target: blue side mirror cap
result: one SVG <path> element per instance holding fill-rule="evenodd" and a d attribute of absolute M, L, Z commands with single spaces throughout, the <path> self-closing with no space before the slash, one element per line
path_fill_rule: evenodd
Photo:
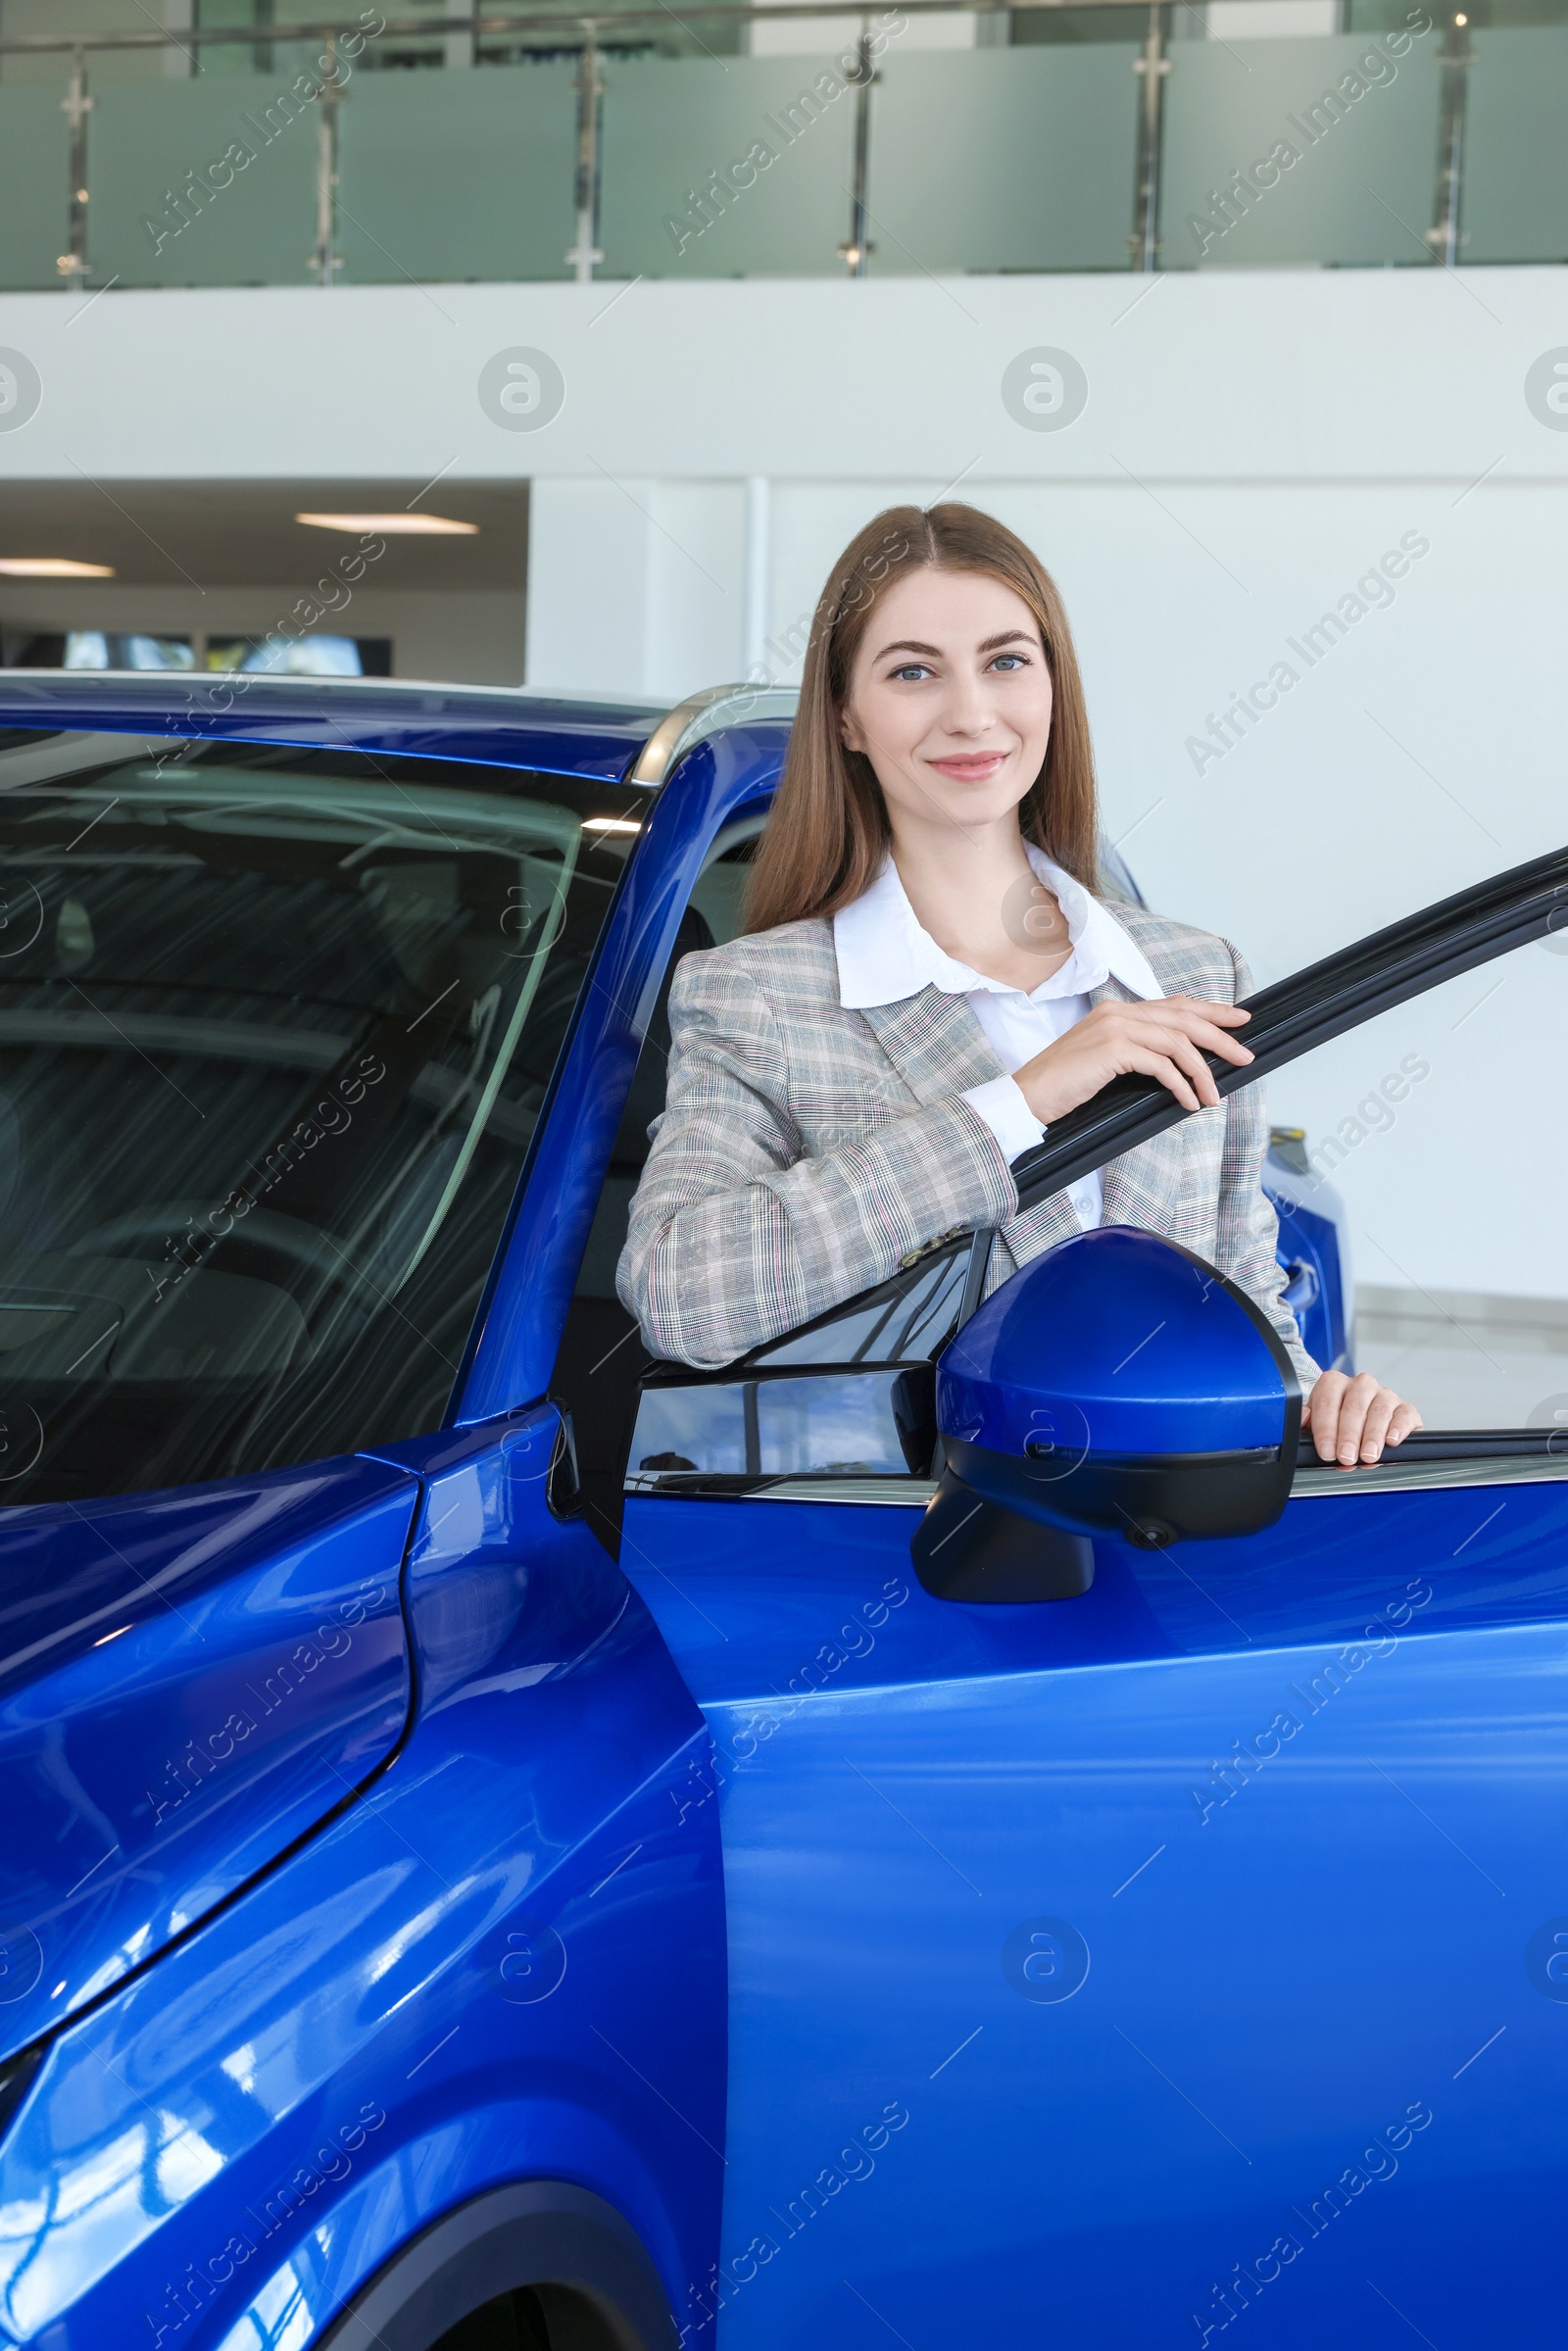
<path fill-rule="evenodd" d="M 1087 1589 L 1093 1566 L 1087 1539 L 1100 1534 L 1156 1548 L 1185 1538 L 1256 1532 L 1282 1513 L 1294 1475 L 1301 1403 L 1298 1382 L 1280 1337 L 1255 1303 L 1216 1269 L 1181 1247 L 1138 1228 L 1104 1227 L 1073 1237 L 1024 1267 L 987 1300 L 948 1346 L 938 1366 L 937 1408 L 946 1463 L 942 1486 L 913 1543 L 915 1566 L 930 1590 L 964 1598 L 1064 1596 Z M 995 1524 L 995 1512 L 1058 1538 L 1033 1539 L 1041 1572 L 1031 1577 L 1029 1541 Z"/>

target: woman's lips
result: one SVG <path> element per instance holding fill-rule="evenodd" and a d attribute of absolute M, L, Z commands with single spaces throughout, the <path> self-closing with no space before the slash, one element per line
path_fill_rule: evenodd
<path fill-rule="evenodd" d="M 929 762 L 937 770 L 956 780 L 986 780 L 1004 763 L 1006 755 L 999 751 L 982 754 L 961 755 L 936 759 Z"/>

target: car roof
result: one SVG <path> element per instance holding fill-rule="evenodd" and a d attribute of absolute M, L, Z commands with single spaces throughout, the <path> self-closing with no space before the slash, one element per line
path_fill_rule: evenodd
<path fill-rule="evenodd" d="M 537 693 L 527 688 L 482 688 L 413 680 L 294 678 L 253 673 L 16 671 L 0 671 L 0 731 L 37 729 L 190 736 L 319 748 L 340 744 L 346 749 L 524 767 L 600 779 L 661 784 L 682 753 L 703 736 L 755 719 L 793 716 L 795 693 L 766 687 L 727 686 L 708 689 L 675 706 L 656 700 Z"/>

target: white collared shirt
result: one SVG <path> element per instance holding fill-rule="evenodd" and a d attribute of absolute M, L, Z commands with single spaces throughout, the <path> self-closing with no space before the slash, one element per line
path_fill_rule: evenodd
<path fill-rule="evenodd" d="M 1067 922 L 1071 951 L 1059 969 L 1031 994 L 984 976 L 949 956 L 919 924 L 891 857 L 868 891 L 833 918 L 842 1005 L 860 1009 L 900 1002 L 928 986 L 964 996 L 1006 1074 L 966 1091 L 962 1097 L 984 1121 L 1010 1161 L 1040 1143 L 1045 1132 L 1011 1075 L 1087 1014 L 1092 992 L 1113 977 L 1143 1001 L 1160 998 L 1164 992 L 1140 949 L 1104 906 L 1032 845 L 1024 844 L 1035 876 L 1055 895 Z M 1083 1229 L 1099 1226 L 1102 1207 L 1102 1179 L 1097 1171 L 1067 1188 Z"/>

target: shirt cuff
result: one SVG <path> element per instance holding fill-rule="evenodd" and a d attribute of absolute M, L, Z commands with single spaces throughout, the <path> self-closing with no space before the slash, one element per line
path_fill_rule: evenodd
<path fill-rule="evenodd" d="M 968 1103 L 992 1133 L 1009 1162 L 1043 1142 L 1045 1126 L 1036 1118 L 1012 1076 L 999 1077 L 964 1092 L 959 1099 Z"/>

